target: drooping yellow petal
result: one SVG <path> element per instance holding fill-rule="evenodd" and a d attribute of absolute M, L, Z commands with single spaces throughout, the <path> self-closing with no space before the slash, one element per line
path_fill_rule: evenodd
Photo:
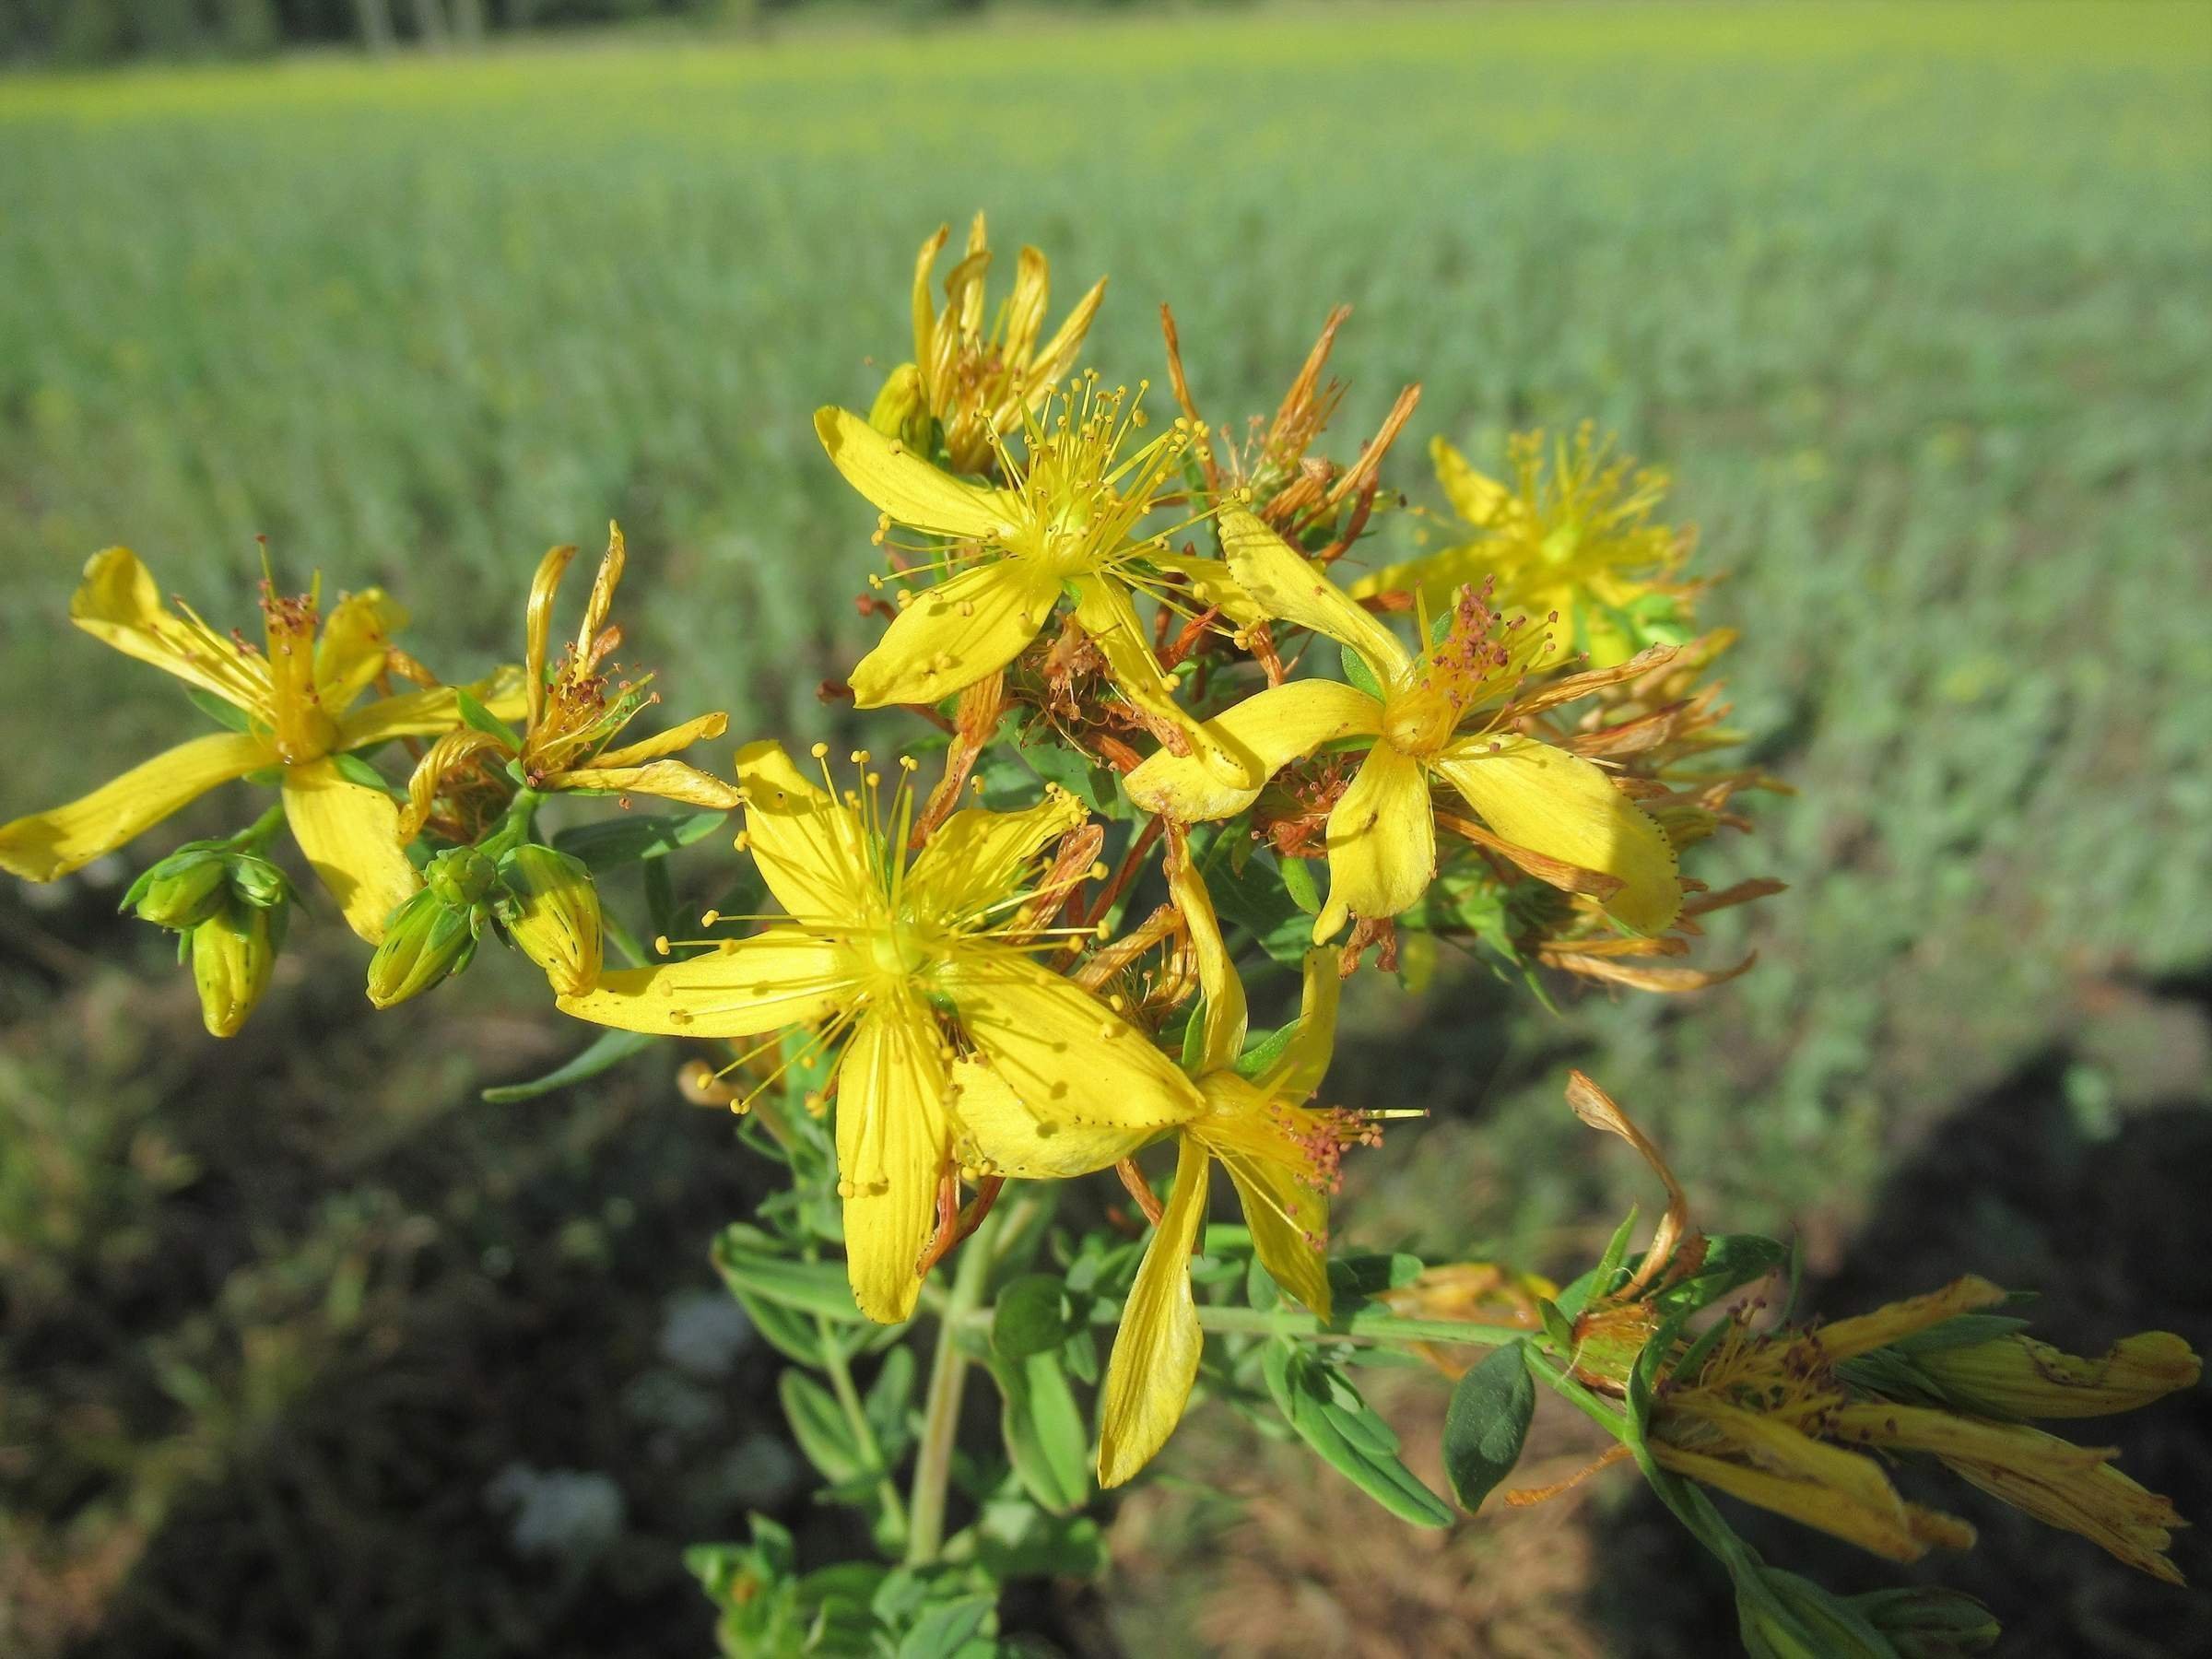
<path fill-rule="evenodd" d="M 736 786 L 677 759 L 656 759 L 641 765 L 567 769 L 547 781 L 551 786 L 563 790 L 643 794 L 713 810 L 733 810 L 742 798 Z"/>
<path fill-rule="evenodd" d="M 1173 1191 L 1131 1288 L 1114 1344 L 1100 1400 L 1099 1477 L 1101 1488 L 1112 1488 L 1132 1478 L 1165 1443 L 1180 1421 L 1198 1372 L 1203 1339 L 1190 1282 L 1190 1259 L 1204 1220 L 1209 1184 L 1209 1158 L 1205 1149 L 1187 1137 L 1181 1143 Z"/>
<path fill-rule="evenodd" d="M 997 492 L 954 477 L 870 426 L 863 417 L 832 406 L 818 409 L 814 425 L 826 451 L 845 479 L 865 498 L 897 523 L 930 533 L 979 541 L 996 537 L 1008 521 L 1008 510 Z"/>
<path fill-rule="evenodd" d="M 794 928 L 777 928 L 724 944 L 718 951 L 657 966 L 605 971 L 591 993 L 557 998 L 562 1012 L 603 1026 L 657 1035 L 728 1038 L 755 1036 L 825 1018 L 847 1006 L 856 991 L 848 962 L 841 948 Z"/>
<path fill-rule="evenodd" d="M 128 547 L 113 547 L 94 555 L 86 564 L 81 583 L 71 601 L 70 615 L 75 625 L 117 650 L 173 675 L 260 717 L 268 719 L 269 678 L 266 665 L 257 653 L 169 611 L 149 571 Z"/>
<path fill-rule="evenodd" d="M 1112 581 L 1094 576 L 1077 579 L 1077 621 L 1103 654 L 1117 688 L 1143 715 L 1149 729 L 1165 743 L 1172 736 L 1190 752 L 1181 758 L 1203 769 L 1224 787 L 1257 787 L 1265 780 L 1257 756 L 1238 747 L 1229 730 L 1197 724 L 1174 699 L 1175 680 L 1162 672 L 1126 592 Z"/>
<path fill-rule="evenodd" d="M 1183 1132 L 1201 1142 L 1228 1171 L 1237 1188 L 1257 1254 L 1276 1281 L 1315 1313 L 1327 1318 L 1331 1305 L 1325 1259 L 1327 1201 L 1305 1147 L 1305 1137 L 1321 1133 L 1315 1114 L 1300 1112 L 1295 1101 L 1276 1099 L 1233 1072 L 1215 1072 L 1200 1080 L 1208 1109 Z"/>
<path fill-rule="evenodd" d="M 524 671 L 526 698 L 525 719 L 531 727 L 538 725 L 546 699 L 546 671 L 549 654 L 553 608 L 561 579 L 579 549 L 571 543 L 548 548 L 534 576 L 525 610 L 525 656 Z"/>
<path fill-rule="evenodd" d="M 1354 650 L 1385 688 L 1394 685 L 1407 671 L 1411 661 L 1406 648 L 1380 619 L 1354 602 L 1257 516 L 1243 509 L 1231 509 L 1220 520 L 1220 535 L 1230 570 L 1237 582 L 1266 615 L 1314 630 Z"/>
<path fill-rule="evenodd" d="M 441 735 L 464 723 L 453 688 L 439 687 L 413 690 L 377 700 L 344 716 L 337 722 L 339 749 L 350 750 L 405 736 Z M 515 720 L 524 713 L 525 696 L 519 672 L 509 666 L 465 688 L 488 712 L 500 720 Z"/>
<path fill-rule="evenodd" d="M 1036 805 L 1016 813 L 967 809 L 954 813 L 937 828 L 905 873 L 903 890 L 915 914 L 952 926 L 985 906 L 997 904 L 1016 892 L 1025 870 L 1049 842 L 1082 823 L 1088 814 L 1082 804 L 1064 792 L 1053 791 Z"/>
<path fill-rule="evenodd" d="M 1158 1130 L 1185 1121 L 1200 1108 L 1197 1088 L 1150 1040 L 1083 989 L 1013 949 L 979 947 L 963 949 L 939 971 L 936 984 L 953 1002 L 966 1035 L 1035 1115 L 1053 1124 Z"/>
<path fill-rule="evenodd" d="M 1320 1088 L 1332 1057 L 1341 984 L 1335 950 L 1318 948 L 1308 950 L 1303 957 L 1301 1004 L 1295 1032 L 1283 1051 L 1254 1083 L 1261 1092 L 1272 1099 L 1300 1103 Z"/>
<path fill-rule="evenodd" d="M 897 703 L 932 703 L 959 691 L 1008 664 L 1043 628 L 1059 593 L 1059 583 L 1045 566 L 1024 559 L 995 558 L 937 585 L 916 592 L 875 648 L 856 665 L 850 678 L 858 707 L 868 709 Z"/>
<path fill-rule="evenodd" d="M 371 944 L 382 943 L 391 912 L 419 888 L 419 877 L 401 849 L 399 808 L 388 794 L 346 778 L 332 760 L 325 759 L 287 768 L 282 778 L 286 818 L 303 853 L 357 935 Z"/>
<path fill-rule="evenodd" d="M 1030 1112 L 1014 1089 L 988 1065 L 965 1058 L 953 1065 L 948 1103 L 959 1156 L 994 1173 L 1023 1179 L 1071 1179 L 1109 1168 L 1135 1152 L 1155 1136 L 1156 1130 L 1088 1126 L 1043 1119 Z"/>
<path fill-rule="evenodd" d="M 1658 934 L 1670 925 L 1680 910 L 1681 895 L 1674 852 L 1655 822 L 1618 788 L 1604 771 L 1587 760 L 1516 734 L 1463 738 L 1442 751 L 1434 766 L 1500 838 L 1548 857 L 1615 877 L 1623 886 L 1605 903 L 1608 915 L 1637 933 Z"/>
<path fill-rule="evenodd" d="M 1418 761 L 1383 743 L 1375 745 L 1330 814 L 1325 830 L 1331 889 L 1312 933 L 1316 944 L 1334 936 L 1351 912 L 1374 919 L 1394 916 L 1421 898 L 1435 870 L 1435 825 L 1425 771 Z"/>
<path fill-rule="evenodd" d="M 1147 555 L 1147 563 L 1159 570 L 1175 572 L 1188 579 L 1192 596 L 1203 606 L 1217 607 L 1236 626 L 1246 627 L 1268 619 L 1257 602 L 1238 583 L 1225 560 L 1191 555 L 1153 553 Z"/>
<path fill-rule="evenodd" d="M 593 758 L 593 767 L 605 769 L 637 767 L 654 759 L 675 755 L 697 742 L 721 737 L 727 729 L 727 714 L 719 712 L 700 716 L 646 738 L 615 748 L 604 750 Z"/>
<path fill-rule="evenodd" d="M 275 757 L 260 739 L 244 734 L 217 733 L 194 739 L 165 751 L 74 802 L 0 826 L 0 869 L 27 880 L 56 880 L 116 848 L 216 786 L 273 763 Z"/>
<path fill-rule="evenodd" d="M 324 623 L 315 652 L 314 677 L 323 707 L 331 715 L 339 716 L 385 669 L 391 636 L 407 625 L 408 613 L 378 588 L 343 597 Z"/>
<path fill-rule="evenodd" d="M 735 763 L 746 800 L 747 845 L 771 894 L 789 914 L 803 923 L 848 924 L 868 913 L 877 889 L 867 865 L 865 841 L 856 814 L 800 771 L 778 743 L 763 740 L 739 749 Z"/>
<path fill-rule="evenodd" d="M 1198 1075 L 1232 1066 L 1242 1048 L 1248 1025 L 1247 1001 L 1222 935 L 1210 896 L 1191 861 L 1184 834 L 1174 830 L 1167 868 L 1171 897 L 1183 920 L 1197 969 L 1204 1003 L 1200 1012 L 1202 1039 L 1198 1063 L 1194 1069 Z"/>
<path fill-rule="evenodd" d="M 1256 762 L 1253 782 L 1241 787 L 1223 781 L 1218 771 L 1194 758 L 1157 752 L 1124 778 L 1124 792 L 1139 807 L 1189 823 L 1228 818 L 1251 806 L 1272 773 L 1337 739 L 1374 735 L 1380 729 L 1382 704 L 1364 692 L 1337 681 L 1301 678 L 1262 691 L 1206 722 L 1204 727 L 1225 752 L 1249 754 Z"/>
<path fill-rule="evenodd" d="M 950 1133 L 943 1104 L 947 1085 L 939 1032 L 920 1005 L 896 997 L 872 1006 L 859 1019 L 840 1064 L 836 1113 L 837 1155 L 850 1282 L 861 1312 L 882 1324 L 897 1323 L 911 1315 L 922 1284 L 918 1265 L 934 1230 L 938 1178 L 950 1154 Z"/>

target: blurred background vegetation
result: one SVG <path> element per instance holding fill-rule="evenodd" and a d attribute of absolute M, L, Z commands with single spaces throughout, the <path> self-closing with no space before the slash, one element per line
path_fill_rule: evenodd
<path fill-rule="evenodd" d="M 1447 976 L 1419 1000 L 1365 999 L 1337 1078 L 1349 1102 L 1433 1111 L 1353 1172 L 1348 1236 L 1550 1265 L 1592 1254 L 1638 1181 L 1559 1107 L 1564 1065 L 1591 1068 L 1665 1145 L 1710 1222 L 1799 1237 L 1817 1307 L 1925 1289 L 1969 1268 L 2048 1292 L 2049 1334 L 2080 1349 L 2150 1324 L 2212 1344 L 2203 1181 L 2212 1137 L 2212 10 L 2197 6 L 1374 5 L 1100 18 L 1070 7 L 886 31 L 900 5 L 784 11 L 500 0 L 14 0 L 0 52 L 54 63 L 398 39 L 396 51 L 0 79 L 0 694 L 10 712 L 0 817 L 60 800 L 194 726 L 183 700 L 66 627 L 67 594 L 90 550 L 124 539 L 212 617 L 248 619 L 263 532 L 281 569 L 409 600 L 417 652 L 457 675 L 513 655 L 535 557 L 621 518 L 632 549 L 633 653 L 744 735 L 827 731 L 813 688 L 862 648 L 867 516 L 821 460 L 806 417 L 821 401 L 861 404 L 903 353 L 912 250 L 937 221 L 988 208 L 999 241 L 1046 249 L 1065 300 L 1112 274 L 1091 358 L 1115 378 L 1159 377 L 1156 305 L 1174 304 L 1201 406 L 1217 420 L 1271 406 L 1332 303 L 1348 300 L 1343 450 L 1411 379 L 1428 389 L 1396 480 L 1432 509 L 1417 441 L 1441 431 L 1493 462 L 1509 429 L 1593 418 L 1675 477 L 1674 509 L 1701 527 L 1710 617 L 1743 629 L 1732 688 L 1759 760 L 1795 784 L 1710 878 L 1777 874 L 1792 890 L 1728 921 L 1720 944 L 1761 954 L 1749 977 L 1688 999 L 1586 997 L 1553 1016 L 1478 973 Z M 836 1549 L 836 1519 L 796 1512 L 767 1352 L 713 1284 L 705 1241 L 755 1194 L 723 1119 L 680 1105 L 658 1055 L 574 1092 L 503 1108 L 476 1099 L 579 1044 L 499 952 L 451 994 L 371 1020 L 342 928 L 298 928 L 270 999 L 234 1041 L 204 1039 L 190 986 L 114 902 L 165 835 L 124 861 L 0 901 L 0 1649 L 27 1654 L 700 1652 L 709 1618 L 676 1553 L 768 1509 Z M 1693 1546 L 1613 1480 L 1434 1539 L 1343 1524 L 1336 1477 L 1200 1418 L 1113 1526 L 1113 1576 L 1038 1594 L 1018 1621 L 1081 1654 L 1707 1653 L 1728 1612 Z M 2090 1548 L 1992 1524 L 1972 1563 L 1941 1568 L 1999 1603 L 2024 1653 L 2212 1652 L 2201 1600 L 2129 1580 Z M 2131 1472 L 2202 1516 L 2212 1490 L 2202 1398 L 2123 1426 Z M 664 24 L 440 53 L 440 39 L 615 14 Z M 1804 1537 L 1761 1535 L 1776 1560 L 1850 1574 Z M 243 801 L 219 798 L 176 834 L 233 829 Z M 1572 1423 L 1544 1422 L 1560 1476 L 1584 1453 Z M 1414 1427 L 1441 1412 L 1441 1391 L 1409 1386 L 1397 1406 Z"/>

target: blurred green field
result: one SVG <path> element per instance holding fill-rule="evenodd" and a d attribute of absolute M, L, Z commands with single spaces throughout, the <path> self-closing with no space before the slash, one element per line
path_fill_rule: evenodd
<path fill-rule="evenodd" d="M 813 688 L 857 654 L 867 516 L 822 461 L 806 417 L 821 401 L 862 403 L 903 353 L 912 249 L 935 223 L 987 207 L 999 240 L 1047 250 L 1065 300 L 1112 274 L 1091 358 L 1113 377 L 1160 376 L 1156 305 L 1173 303 L 1202 406 L 1217 420 L 1271 406 L 1330 304 L 1350 301 L 1343 448 L 1413 379 L 1427 388 L 1417 424 L 1494 460 L 1507 429 L 1592 417 L 1670 472 L 1720 587 L 1707 614 L 1744 631 L 1731 682 L 1759 759 L 1796 785 L 1712 878 L 1773 873 L 1793 887 L 1724 932 L 1762 959 L 1748 979 L 1684 1002 L 1592 1000 L 1554 1019 L 1464 981 L 1368 1022 L 1370 1092 L 1435 1108 L 1439 1120 L 1372 1161 L 1348 1213 L 1353 1235 L 1546 1254 L 1629 1182 L 1558 1111 L 1560 1063 L 1574 1056 L 1646 1118 L 1717 1221 L 1803 1229 L 1816 1269 L 1841 1259 L 1885 1170 L 1956 1105 L 2056 1046 L 2067 1131 L 2107 1141 L 2136 1107 L 2206 1101 L 2202 1014 L 2172 994 L 2212 954 L 2212 11 L 2191 6 L 1637 5 L 1348 6 L 893 34 L 823 29 L 778 40 L 596 41 L 455 62 L 286 61 L 271 66 L 0 81 L 0 696 L 16 715 L 0 817 L 42 806 L 186 729 L 188 706 L 65 626 L 68 588 L 89 550 L 125 540 L 212 616 L 245 616 L 264 532 L 281 566 L 410 600 L 419 653 L 471 670 L 517 647 L 520 593 L 542 547 L 624 523 L 642 607 L 632 644 L 690 703 L 727 705 L 736 732 L 806 735 L 825 722 Z M 0 1174 L 0 1266 L 19 1306 L 136 1278 L 106 1230 L 162 1237 L 160 1217 L 205 1186 L 143 1148 L 172 1106 L 230 1158 L 204 1077 L 174 1058 L 62 1064 L 190 1004 L 144 949 L 144 993 L 91 962 L 117 943 L 87 907 L 38 912 L 9 897 Z M 379 1163 L 453 1124 L 476 1083 L 543 1057 L 559 1034 L 422 1019 L 414 1058 L 350 1033 L 322 1067 L 257 1061 L 253 1086 L 337 1095 L 375 1077 L 366 1155 L 312 1168 L 338 1192 L 407 1182 Z M 125 1453 L 41 1487 L 10 1430 L 18 1524 L 58 1561 L 139 1488 Z M 270 1219 L 254 1249 L 316 1279 L 315 1251 L 360 1230 L 300 1202 Z M 348 994 L 293 979 L 255 1025 L 351 1033 Z M 158 1296 L 113 1334 L 114 1353 L 201 1312 Z M 512 1116 L 466 1131 L 494 1165 L 538 1132 Z M 685 1119 L 674 1161 L 718 1157 L 720 1127 Z M 1409 444 L 1396 480 L 1431 500 Z M 653 1282 L 707 1282 L 688 1259 Z"/>

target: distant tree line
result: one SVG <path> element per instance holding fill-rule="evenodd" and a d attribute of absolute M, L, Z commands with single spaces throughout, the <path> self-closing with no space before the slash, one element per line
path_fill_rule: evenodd
<path fill-rule="evenodd" d="M 0 63 L 96 64 L 135 57 L 253 56 L 292 46 L 347 46 L 380 52 L 404 44 L 431 49 L 472 45 L 493 34 L 534 29 L 623 22 L 655 18 L 709 21 L 742 19 L 807 5 L 811 0 L 0 0 Z M 910 14 L 978 9 L 983 0 L 846 0 L 849 4 Z"/>

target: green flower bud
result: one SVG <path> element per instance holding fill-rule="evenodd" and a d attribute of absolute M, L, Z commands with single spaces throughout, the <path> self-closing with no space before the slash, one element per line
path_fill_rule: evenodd
<path fill-rule="evenodd" d="M 188 947 L 206 1030 L 220 1039 L 236 1033 L 267 988 L 285 927 L 287 912 L 282 907 L 262 907 L 226 900 L 190 931 Z"/>
<path fill-rule="evenodd" d="M 189 843 L 152 865 L 135 881 L 124 896 L 123 908 L 134 908 L 141 919 L 178 932 L 189 931 L 216 914 L 223 907 L 227 886 L 226 862 L 220 842 L 200 841 Z"/>
<path fill-rule="evenodd" d="M 1983 1653 L 1995 1646 L 2003 1630 L 1983 1604 L 1970 1595 L 1936 1585 L 1882 1590 L 1851 1597 L 1849 1606 L 1890 1641 L 1902 1659 L 1958 1659 L 1959 1655 Z"/>
<path fill-rule="evenodd" d="M 602 932 L 600 905 L 589 869 L 580 860 L 546 846 L 526 842 L 504 855 L 499 871 L 511 900 L 502 912 L 512 943 L 543 970 L 557 995 L 581 995 L 596 986 L 602 965 Z"/>
<path fill-rule="evenodd" d="M 919 369 L 912 362 L 900 365 L 887 377 L 871 408 L 868 424 L 878 431 L 927 453 L 932 418 Z"/>
<path fill-rule="evenodd" d="M 246 904 L 265 908 L 279 906 L 288 901 L 291 892 L 289 881 L 276 865 L 265 858 L 253 853 L 234 853 L 228 858 L 228 877 L 232 895 Z"/>
<path fill-rule="evenodd" d="M 498 866 L 473 847 L 457 847 L 439 853 L 430 859 L 424 872 L 425 891 L 436 893 L 448 908 L 469 911 L 491 898 L 498 885 Z"/>
<path fill-rule="evenodd" d="M 482 924 L 482 912 L 474 905 L 456 905 L 449 901 L 450 883 L 427 886 L 401 903 L 393 913 L 385 937 L 373 955 L 368 970 L 367 993 L 373 1005 L 384 1009 L 429 990 L 468 965 Z"/>

